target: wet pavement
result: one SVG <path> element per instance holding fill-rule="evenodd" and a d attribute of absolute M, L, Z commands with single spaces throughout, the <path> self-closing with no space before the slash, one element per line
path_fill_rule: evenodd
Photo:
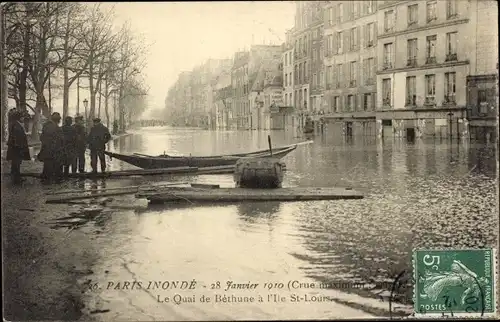
<path fill-rule="evenodd" d="M 10 299 L 6 292 L 7 310 L 14 318 L 63 319 L 131 320 L 284 319 L 388 316 L 390 304 L 396 315 L 408 312 L 411 304 L 411 250 L 420 247 L 482 247 L 495 245 L 497 231 L 495 145 L 431 141 L 412 143 L 394 140 L 380 142 L 372 138 L 355 138 L 349 141 L 326 136 L 314 138 L 314 144 L 302 146 L 283 159 L 287 165 L 284 186 L 351 187 L 364 193 L 366 199 L 344 201 L 243 203 L 220 206 L 212 204 L 148 206 L 146 201 L 127 196 L 103 198 L 91 203 L 83 201 L 70 205 L 44 205 L 42 199 L 45 191 L 95 187 L 115 187 L 176 181 L 212 183 L 233 186 L 232 175 L 213 175 L 182 177 L 127 178 L 114 180 L 72 181 L 53 187 L 40 186 L 34 178 L 19 187 L 2 186 L 11 198 L 2 197 L 4 237 L 6 270 L 13 290 Z M 210 131 L 153 127 L 140 130 L 111 144 L 110 149 L 123 152 L 207 155 L 263 149 L 267 147 L 267 132 Z M 162 289 L 163 281 L 194 281 L 198 282 L 194 290 Z M 282 132 L 272 132 L 274 147 L 300 141 Z M 259 283 L 256 290 L 223 290 L 229 280 L 235 283 Z M 236 297 L 255 296 L 257 303 L 223 303 L 223 295 Z M 134 168 L 122 162 L 108 159 L 110 168 L 116 170 Z M 402 282 L 391 298 L 390 291 L 395 277 L 402 272 Z M 310 283 L 331 283 L 331 288 L 318 290 L 307 288 Z M 53 306 L 35 307 L 37 298 L 49 298 Z M 44 261 L 35 260 L 34 249 L 42 247 L 45 252 Z M 213 297 L 211 303 L 200 303 L 202 295 Z M 36 285 L 46 285 L 47 290 L 29 291 Z M 25 313 L 22 307 L 31 307 L 31 313 Z M 24 168 L 40 165 L 27 163 Z M 258 295 L 263 296 L 264 302 L 258 302 Z M 215 294 L 220 296 L 215 304 Z"/>

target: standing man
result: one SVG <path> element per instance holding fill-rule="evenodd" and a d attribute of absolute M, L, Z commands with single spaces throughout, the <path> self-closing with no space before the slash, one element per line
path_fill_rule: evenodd
<path fill-rule="evenodd" d="M 64 165 L 63 167 L 65 176 L 68 176 L 70 167 L 71 166 L 72 173 L 76 173 L 76 131 L 72 124 L 73 119 L 69 116 L 67 116 L 62 127 L 62 131 L 64 136 Z"/>
<path fill-rule="evenodd" d="M 97 173 L 97 159 L 98 157 L 100 162 L 101 168 L 101 172 L 105 172 L 106 168 L 105 157 L 104 150 L 105 152 L 105 146 L 111 139 L 111 135 L 107 127 L 102 124 L 100 118 L 95 118 L 93 121 L 93 126 L 90 131 L 88 138 L 89 146 L 91 154 L 91 165 L 93 173 Z"/>
<path fill-rule="evenodd" d="M 20 167 L 23 160 L 31 160 L 29 149 L 28 145 L 27 136 L 24 130 L 23 119 L 23 115 L 19 112 L 12 112 L 9 116 L 10 124 L 9 128 L 7 156 L 7 160 L 11 160 L 11 176 L 13 183 L 18 183 L 22 182 Z"/>
<path fill-rule="evenodd" d="M 83 116 L 77 115 L 75 118 L 75 122 L 74 126 L 76 136 L 75 145 L 75 157 L 73 160 L 74 164 L 71 169 L 78 169 L 79 173 L 85 173 L 85 153 L 87 145 L 87 132 L 85 127 L 83 123 Z"/>
<path fill-rule="evenodd" d="M 60 123 L 61 117 L 58 112 L 53 112 L 49 120 L 43 125 L 41 137 L 40 138 L 42 144 L 40 154 L 39 152 L 38 159 L 44 163 L 44 166 L 42 175 L 42 179 L 50 182 L 62 180 L 62 168 L 64 160 L 64 136 L 62 130 L 58 124 Z"/>

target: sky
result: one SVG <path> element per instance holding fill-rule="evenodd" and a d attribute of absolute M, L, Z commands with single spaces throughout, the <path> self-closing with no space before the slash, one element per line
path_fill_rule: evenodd
<path fill-rule="evenodd" d="M 282 44 L 285 40 L 285 32 L 293 27 L 295 8 L 294 2 L 199 2 L 191 1 L 189 2 L 129 2 L 113 3 L 115 11 L 115 23 L 120 24 L 129 21 L 134 32 L 141 35 L 149 46 L 149 52 L 146 59 L 147 66 L 144 72 L 145 79 L 150 88 L 148 102 L 150 109 L 163 108 L 168 88 L 174 84 L 180 72 L 190 70 L 210 58 L 232 58 L 235 51 L 249 49 L 251 44 Z"/>

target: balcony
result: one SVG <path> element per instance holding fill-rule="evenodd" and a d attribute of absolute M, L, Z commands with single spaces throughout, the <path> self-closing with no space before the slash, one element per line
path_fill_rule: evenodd
<path fill-rule="evenodd" d="M 372 40 L 368 40 L 367 43 L 367 47 L 373 47 L 374 45 L 374 41 Z"/>
<path fill-rule="evenodd" d="M 436 105 L 435 101 L 435 97 L 433 96 L 428 96 L 425 98 L 424 105 L 427 106 L 434 106 Z"/>
<path fill-rule="evenodd" d="M 356 87 L 356 80 L 351 80 L 349 83 L 349 87 Z"/>
<path fill-rule="evenodd" d="M 337 82 L 333 84 L 333 88 L 336 89 L 340 88 L 340 84 L 341 83 Z"/>
<path fill-rule="evenodd" d="M 451 94 L 446 95 L 445 94 L 444 99 L 442 104 L 443 106 L 456 105 L 455 94 L 453 93 Z"/>
<path fill-rule="evenodd" d="M 436 57 L 427 57 L 426 60 L 426 64 L 436 64 L 437 60 L 436 62 Z"/>
<path fill-rule="evenodd" d="M 393 68 L 392 63 L 393 62 L 384 62 L 382 68 L 384 70 L 392 69 Z"/>
<path fill-rule="evenodd" d="M 415 58 L 409 58 L 407 61 L 407 67 L 416 67 L 417 65 L 417 59 Z"/>
<path fill-rule="evenodd" d="M 445 61 L 447 62 L 451 61 L 455 61 L 459 60 L 457 58 L 457 54 L 455 53 L 449 53 L 451 54 L 447 54 L 446 57 Z"/>
<path fill-rule="evenodd" d="M 437 20 L 437 17 L 435 16 L 431 16 L 427 17 L 427 23 L 431 23 L 433 21 Z"/>
<path fill-rule="evenodd" d="M 416 20 L 414 21 L 408 21 L 408 28 L 416 27 L 418 24 Z"/>
<path fill-rule="evenodd" d="M 388 26 L 390 27 L 385 27 L 384 30 L 385 33 L 390 33 L 394 32 L 394 27 L 392 26 Z"/>
<path fill-rule="evenodd" d="M 405 106 L 410 107 L 415 107 L 416 105 L 416 95 L 411 95 L 406 98 Z"/>
<path fill-rule="evenodd" d="M 382 105 L 385 107 L 390 107 L 391 105 L 391 100 L 388 96 L 388 98 L 384 98 L 382 101 Z"/>

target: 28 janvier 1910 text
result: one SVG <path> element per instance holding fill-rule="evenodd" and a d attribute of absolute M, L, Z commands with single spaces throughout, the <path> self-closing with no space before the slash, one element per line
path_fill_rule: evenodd
<path fill-rule="evenodd" d="M 229 280 L 223 282 L 217 281 L 208 284 L 204 284 L 194 279 L 192 280 L 152 281 L 140 281 L 136 280 L 128 281 L 109 281 L 104 284 L 104 290 L 139 290 L 143 289 L 150 290 L 186 290 L 207 289 L 228 291 L 233 290 L 285 290 L 314 289 L 371 289 L 389 287 L 392 285 L 378 285 L 352 282 L 318 282 L 291 280 L 284 282 L 266 282 L 262 283 L 246 282 L 237 282 Z M 101 285 L 96 282 L 89 282 L 89 290 L 94 291 L 102 289 Z"/>

